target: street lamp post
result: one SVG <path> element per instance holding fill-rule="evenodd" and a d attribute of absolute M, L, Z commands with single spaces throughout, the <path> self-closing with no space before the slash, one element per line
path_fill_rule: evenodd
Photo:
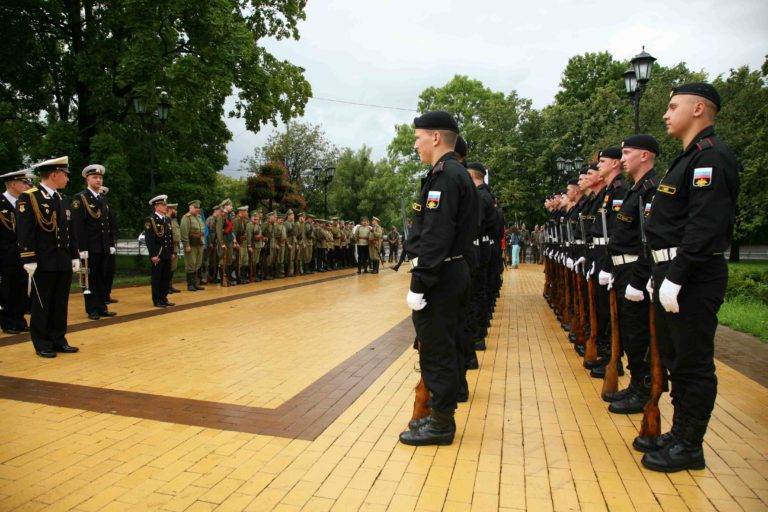
<path fill-rule="evenodd" d="M 150 194 L 154 195 L 156 183 L 155 174 L 157 165 L 156 148 L 156 137 L 162 127 L 166 122 L 170 113 L 171 105 L 167 91 L 158 89 L 158 101 L 157 108 L 151 113 L 147 112 L 147 107 L 144 99 L 141 95 L 137 95 L 132 98 L 132 104 L 134 113 L 138 115 L 143 125 L 148 118 L 148 130 L 151 136 L 150 147 Z"/>
<path fill-rule="evenodd" d="M 318 179 L 322 180 L 324 193 L 324 216 L 327 217 L 328 215 L 328 186 L 332 181 L 334 176 L 335 170 L 334 166 L 323 167 L 318 164 L 313 169 L 315 172 Z"/>
<path fill-rule="evenodd" d="M 646 52 L 643 45 L 642 52 L 634 57 L 631 61 L 631 67 L 624 73 L 625 89 L 632 103 L 634 111 L 634 128 L 636 134 L 640 133 L 640 101 L 646 86 L 651 77 L 653 64 L 657 60 Z"/>

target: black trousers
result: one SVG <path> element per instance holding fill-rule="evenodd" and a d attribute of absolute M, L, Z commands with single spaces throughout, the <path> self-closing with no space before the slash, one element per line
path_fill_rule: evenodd
<path fill-rule="evenodd" d="M 30 332 L 33 344 L 37 351 L 45 350 L 50 351 L 67 345 L 66 338 L 68 305 L 70 288 L 72 281 L 72 270 L 68 271 L 38 271 L 34 273 L 32 290 Z"/>
<path fill-rule="evenodd" d="M 667 313 L 658 301 L 658 290 L 667 272 L 668 262 L 657 265 L 654 271 L 654 301 L 656 305 L 656 331 L 663 365 L 668 369 L 671 386 L 670 394 L 674 408 L 685 416 L 701 420 L 708 420 L 713 409 L 717 392 L 717 381 L 714 362 L 714 337 L 718 322 L 717 314 L 723 302 L 728 278 L 727 264 L 722 255 L 712 257 L 706 262 L 693 264 L 678 296 L 679 313 Z"/>
<path fill-rule="evenodd" d="M 398 254 L 399 245 L 397 244 L 394 245 L 390 243 L 389 248 L 388 262 L 393 262 L 397 260 Z"/>
<path fill-rule="evenodd" d="M 439 282 L 424 295 L 428 305 L 423 309 L 412 313 L 412 318 L 421 348 L 419 355 L 421 374 L 430 393 L 429 407 L 440 412 L 453 412 L 457 405 L 457 391 L 459 380 L 457 345 L 459 337 L 459 327 L 462 306 L 466 304 L 469 285 L 469 268 L 464 258 L 441 264 Z"/>
<path fill-rule="evenodd" d="M 358 262 L 357 260 L 358 270 L 364 270 L 368 268 L 369 262 L 369 249 L 368 245 L 357 245 Z"/>
<path fill-rule="evenodd" d="M 26 329 L 27 323 L 24 315 L 29 309 L 30 305 L 27 293 L 28 276 L 22 265 L 9 265 L 0 267 L 0 304 L 3 308 L 0 312 L 0 324 L 2 329 L 19 330 Z"/>
<path fill-rule="evenodd" d="M 100 313 L 106 311 L 106 300 L 108 296 L 107 289 L 107 269 L 109 254 L 89 252 L 88 264 L 89 268 L 89 285 L 90 294 L 83 294 L 86 313 Z"/>
<path fill-rule="evenodd" d="M 156 264 L 152 265 L 151 272 L 151 281 L 152 297 L 153 303 L 163 302 L 167 301 L 167 297 L 171 283 L 171 258 L 167 259 L 162 259 Z"/>
<path fill-rule="evenodd" d="M 109 300 L 111 298 L 111 294 L 116 268 L 116 255 L 110 254 L 106 254 L 105 287 L 105 299 Z"/>
<path fill-rule="evenodd" d="M 634 382 L 642 382 L 650 376 L 650 366 L 646 358 L 649 346 L 649 316 L 648 312 L 649 304 L 646 291 L 642 290 L 645 297 L 643 301 L 635 302 L 625 299 L 625 291 L 632 274 L 633 264 L 625 264 L 614 268 L 613 274 L 617 297 L 620 329 L 620 337 L 623 350 L 627 355 L 629 371 Z"/>

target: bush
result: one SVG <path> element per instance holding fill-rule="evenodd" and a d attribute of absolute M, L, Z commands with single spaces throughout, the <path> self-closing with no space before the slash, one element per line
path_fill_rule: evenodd
<path fill-rule="evenodd" d="M 728 287 L 726 291 L 726 300 L 731 301 L 738 299 L 759 302 L 768 306 L 768 267 L 756 265 L 729 265 L 729 280 Z"/>

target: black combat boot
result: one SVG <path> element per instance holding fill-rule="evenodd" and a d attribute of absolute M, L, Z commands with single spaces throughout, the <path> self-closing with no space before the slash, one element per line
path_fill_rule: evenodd
<path fill-rule="evenodd" d="M 171 272 L 170 284 L 168 292 L 173 294 L 174 293 L 180 293 L 180 290 L 174 287 L 173 284 L 173 279 L 175 272 Z"/>
<path fill-rule="evenodd" d="M 486 349 L 486 345 L 485 340 L 484 338 L 478 340 L 474 342 L 474 349 L 477 351 L 485 351 Z"/>
<path fill-rule="evenodd" d="M 193 279 L 193 283 L 196 289 L 199 290 L 204 290 L 205 288 L 200 285 L 204 282 L 201 278 L 201 272 L 199 269 L 194 275 Z"/>
<path fill-rule="evenodd" d="M 598 379 L 604 379 L 605 375 L 606 366 L 609 361 L 609 358 L 607 358 L 604 364 L 600 366 L 594 367 L 590 372 L 590 377 Z M 623 364 L 620 358 L 617 363 L 618 375 L 623 377 L 624 373 Z"/>
<path fill-rule="evenodd" d="M 187 290 L 190 291 L 197 291 L 197 289 L 194 284 L 194 280 L 195 278 L 194 273 L 188 272 L 186 274 L 187 286 Z"/>
<path fill-rule="evenodd" d="M 615 401 L 612 401 L 608 409 L 610 413 L 619 414 L 632 414 L 644 412 L 643 410 L 650 397 L 650 388 L 643 384 L 641 384 L 636 386 L 630 391 L 625 394 L 623 398 Z"/>
<path fill-rule="evenodd" d="M 705 461 L 703 451 L 703 438 L 707 428 L 708 420 L 695 419 L 684 415 L 681 422 L 680 437 L 675 437 L 674 441 L 659 450 L 645 453 L 642 459 L 643 466 L 650 470 L 669 473 L 687 470 L 700 470 L 705 468 Z"/>
<path fill-rule="evenodd" d="M 575 352 L 581 357 L 583 358 L 585 353 L 586 347 L 584 344 L 575 344 L 574 347 Z"/>
<path fill-rule="evenodd" d="M 633 447 L 638 451 L 645 453 L 660 450 L 664 448 L 672 443 L 681 436 L 681 413 L 679 408 L 675 408 L 673 415 L 672 426 L 670 431 L 657 436 L 637 436 L 633 442 Z"/>
<path fill-rule="evenodd" d="M 608 359 L 603 355 L 599 355 L 598 358 L 593 361 L 584 361 L 583 366 L 587 369 L 592 369 L 601 366 L 605 366 Z"/>
<path fill-rule="evenodd" d="M 442 412 L 433 410 L 427 421 L 421 425 L 415 430 L 408 429 L 400 434 L 399 439 L 403 444 L 415 446 L 432 445 L 450 445 L 453 441 L 456 429 L 453 412 Z"/>

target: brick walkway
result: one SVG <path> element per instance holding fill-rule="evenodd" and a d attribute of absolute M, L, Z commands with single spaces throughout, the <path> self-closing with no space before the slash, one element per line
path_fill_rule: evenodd
<path fill-rule="evenodd" d="M 470 372 L 471 400 L 457 411 L 458 436 L 453 446 L 414 448 L 398 444 L 397 437 L 410 416 L 416 357 L 409 348 L 412 332 L 403 298 L 409 275 L 385 270 L 382 275 L 328 279 L 345 273 L 223 289 L 174 296 L 188 308 L 157 315 L 145 315 L 147 289 L 120 290 L 115 310 L 129 320 L 95 325 L 84 322 L 69 340 L 83 349 L 79 354 L 48 361 L 37 359 L 21 338 L 0 348 L 0 510 L 344 510 L 642 510 L 768 510 L 768 389 L 719 360 L 720 393 L 705 448 L 709 469 L 666 476 L 642 470 L 631 444 L 642 416 L 611 416 L 599 396 L 599 382 L 589 378 L 541 296 L 542 268 L 525 265 L 508 273 L 479 372 Z M 666 419 L 671 409 L 665 396 L 660 407 Z M 82 311 L 79 298 L 73 298 L 72 310 Z"/>

